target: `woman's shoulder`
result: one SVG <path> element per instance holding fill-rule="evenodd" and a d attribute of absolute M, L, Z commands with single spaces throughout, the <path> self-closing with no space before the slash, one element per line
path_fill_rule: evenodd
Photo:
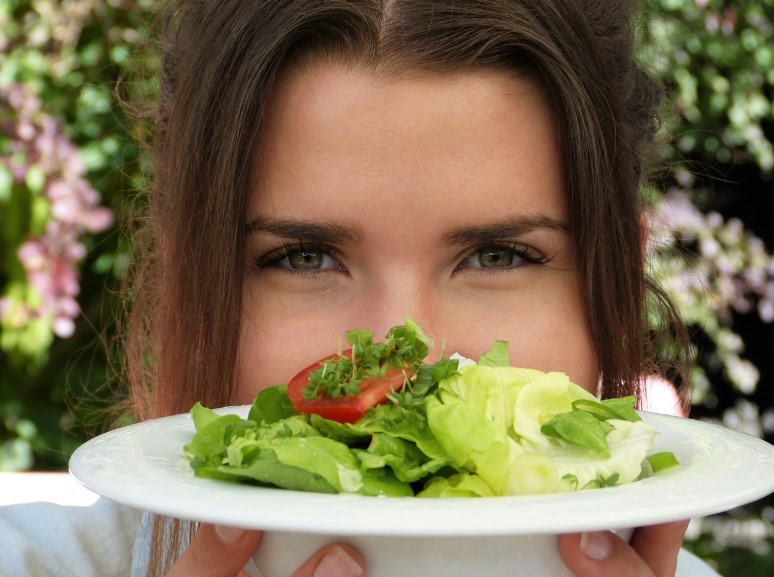
<path fill-rule="evenodd" d="M 140 534 L 142 513 L 96 496 L 76 486 L 67 475 L 38 475 L 0 476 L 0 532 L 3 537 L 0 570 L 2 576 L 67 576 L 130 575 L 132 566 L 135 542 Z"/>

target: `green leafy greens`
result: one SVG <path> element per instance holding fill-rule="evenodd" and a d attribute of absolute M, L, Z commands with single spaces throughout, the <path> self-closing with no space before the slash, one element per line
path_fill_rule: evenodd
<path fill-rule="evenodd" d="M 356 423 L 340 423 L 314 415 L 296 415 L 284 385 L 266 388 L 257 395 L 246 420 L 232 414 L 221 415 L 196 403 L 191 412 L 197 433 L 183 449 L 196 476 L 306 491 L 359 493 L 364 495 L 444 497 L 514 495 L 572 491 L 627 483 L 678 464 L 672 453 L 649 454 L 656 431 L 636 414 L 633 397 L 600 401 L 562 374 L 510 367 L 506 342 L 499 341 L 474 364 L 453 358 L 422 365 L 431 343 L 415 323 L 391 329 L 384 343 L 374 343 L 369 331 L 351 331 L 347 337 L 358 361 L 347 364 L 343 355 L 317 371 L 315 396 L 323 389 L 329 394 L 353 394 L 359 382 L 371 375 L 383 374 L 385 367 L 405 367 L 407 376 L 403 389 L 389 395 L 390 402 L 372 407 Z M 345 384 L 334 381 L 346 373 Z"/>
<path fill-rule="evenodd" d="M 367 330 L 354 330 L 347 333 L 347 341 L 351 348 L 351 355 L 341 354 L 323 362 L 321 367 L 310 374 L 309 383 L 304 392 L 304 399 L 311 400 L 322 395 L 335 398 L 347 395 L 357 395 L 361 392 L 359 385 L 369 377 L 384 376 L 388 368 L 404 368 L 407 375 L 417 372 L 422 365 L 422 360 L 428 355 L 428 348 L 432 343 L 415 322 L 408 320 L 405 325 L 393 327 L 388 333 L 384 342 L 374 343 L 372 333 Z"/>

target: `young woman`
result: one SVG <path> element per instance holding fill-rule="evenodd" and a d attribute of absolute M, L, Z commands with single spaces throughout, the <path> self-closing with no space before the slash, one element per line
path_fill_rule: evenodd
<path fill-rule="evenodd" d="M 249 402 L 260 388 L 287 381 L 302 367 L 328 354 L 348 329 L 370 328 L 378 337 L 410 315 L 447 351 L 477 358 L 495 339 L 508 340 L 513 365 L 566 372 L 573 381 L 602 396 L 638 393 L 645 375 L 658 373 L 657 356 L 669 342 L 671 370 L 684 377 L 685 344 L 672 308 L 644 275 L 644 220 L 638 191 L 645 172 L 643 156 L 654 136 L 660 91 L 633 59 L 634 2 L 615 0 L 209 0 L 168 5 L 161 79 L 162 97 L 155 139 L 156 170 L 129 329 L 129 374 L 140 419 L 186 412 L 197 400 L 210 407 Z M 639 528 L 629 544 L 604 531 L 561 537 L 561 558 L 578 577 L 674 577 L 685 523 Z M 240 574 L 261 540 L 259 533 L 154 519 L 149 575 L 230 576 Z M 347 545 L 332 545 L 300 564 L 293 577 L 366 575 L 364 560 Z M 643 326 L 654 314 L 664 321 L 663 328 Z"/>
<path fill-rule="evenodd" d="M 514 365 L 563 371 L 587 389 L 608 396 L 637 391 L 658 347 L 644 325 L 648 305 L 675 320 L 643 272 L 643 219 L 638 191 L 644 172 L 642 157 L 655 132 L 659 90 L 633 59 L 633 3 L 619 0 L 355 1 L 222 1 L 174 5 L 169 8 L 156 150 L 157 171 L 147 228 L 152 238 L 133 311 L 131 372 L 139 416 L 146 418 L 187 411 L 196 400 L 211 406 L 248 401 L 264 386 L 288 380 L 299 368 L 327 354 L 348 328 L 368 328 L 378 335 L 412 315 L 447 350 L 475 357 L 495 339 L 509 340 Z M 684 523 L 638 529 L 630 546 L 605 533 L 566 536 L 559 546 L 564 560 L 577 575 L 673 575 Z M 256 534 L 203 527 L 170 574 L 235 575 L 259 542 Z M 188 537 L 177 523 L 157 518 L 152 561 L 159 573 L 172 562 Z M 336 547 L 331 561 L 360 570 L 361 560 Z"/>

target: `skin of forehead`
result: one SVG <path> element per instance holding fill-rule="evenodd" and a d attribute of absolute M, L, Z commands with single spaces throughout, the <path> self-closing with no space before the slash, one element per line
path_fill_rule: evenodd
<path fill-rule="evenodd" d="M 422 130 L 436 120 L 445 130 L 461 124 L 459 118 L 470 114 L 469 99 L 492 94 L 492 110 L 478 110 L 474 112 L 485 122 L 501 115 L 520 113 L 524 103 L 540 113 L 529 115 L 530 130 L 556 135 L 556 123 L 541 84 L 528 75 L 478 68 L 454 72 L 407 71 L 387 77 L 373 73 L 370 69 L 346 67 L 338 63 L 318 63 L 314 66 L 297 66 L 285 71 L 276 86 L 268 105 L 255 147 L 251 185 L 252 195 L 250 209 L 254 207 L 261 178 L 259 170 L 262 164 L 271 164 L 279 155 L 293 161 L 293 147 L 299 147 L 309 156 L 310 146 L 317 145 L 313 159 L 340 152 L 342 143 L 316 140 L 316 129 L 336 131 L 338 124 L 346 123 L 359 129 L 370 147 L 383 149 L 386 154 L 401 154 L 401 142 L 420 138 L 426 146 L 459 148 L 460 142 L 472 141 L 476 147 L 487 146 L 494 155 L 518 141 L 489 142 L 474 139 L 478 135 L 458 131 L 456 140 L 446 143 L 431 134 L 422 135 Z M 266 140 L 293 130 L 301 144 L 285 141 L 282 149 L 265 145 Z M 556 137 L 545 143 L 547 154 L 560 154 Z M 321 169 L 325 177 L 343 161 L 338 157 Z M 546 154 L 522 149 L 519 154 L 530 154 L 542 162 Z M 408 151 L 403 164 L 410 165 L 413 159 Z M 425 123 L 417 127 L 416 117 L 421 114 Z M 443 106 L 438 106 L 433 99 L 434 94 L 441 98 Z M 501 94 L 513 95 L 513 99 L 496 99 Z M 418 166 L 416 173 L 420 179 L 425 167 Z M 375 160 L 372 170 L 378 170 L 381 163 Z M 540 166 L 529 166 L 527 170 L 537 170 Z M 352 150 L 353 155 L 361 154 L 362 150 Z M 555 176 L 564 179 L 560 169 Z M 481 174 L 482 182 L 488 175 Z M 314 191 L 310 185 L 310 198 Z"/>

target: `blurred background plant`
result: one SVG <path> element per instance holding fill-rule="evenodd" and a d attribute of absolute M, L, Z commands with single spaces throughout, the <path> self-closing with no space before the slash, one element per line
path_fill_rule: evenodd
<path fill-rule="evenodd" d="M 119 80 L 134 66 L 133 51 L 145 34 L 150 2 L 140 0 L 0 0 L 0 470 L 62 469 L 70 452 L 91 432 L 106 426 L 105 407 L 114 393 L 120 360 L 108 356 L 114 335 L 120 282 L 128 252 L 127 241 L 121 234 L 136 190 L 142 187 L 141 153 L 137 141 L 141 124 L 128 122 L 116 97 Z"/>
<path fill-rule="evenodd" d="M 120 399 L 120 347 L 114 346 L 122 280 L 129 252 L 125 232 L 150 169 L 139 145 L 149 134 L 145 123 L 126 114 L 126 103 L 153 101 L 155 63 L 153 50 L 141 50 L 152 15 L 152 0 L 0 0 L 0 470 L 62 470 L 71 451 L 88 436 L 115 424 L 106 408 Z M 774 212 L 774 0 L 645 0 L 639 54 L 671 94 L 660 159 L 664 167 L 647 190 L 653 231 L 649 245 L 653 272 L 667 288 L 691 326 L 699 365 L 695 372 L 694 415 L 774 440 L 774 406 L 764 385 L 774 382 L 772 347 L 774 340 L 774 228 L 769 224 Z M 687 540 L 696 552 L 715 563 L 724 575 L 774 575 L 774 506 L 770 499 L 693 524 Z"/>
<path fill-rule="evenodd" d="M 769 388 L 774 381 L 774 257 L 771 250 L 774 245 L 774 190 L 774 0 L 646 0 L 639 55 L 669 91 L 671 107 L 663 128 L 666 144 L 660 153 L 665 167 L 646 194 L 652 199 L 650 251 L 652 272 L 671 295 L 692 330 L 698 364 L 694 372 L 693 417 L 721 423 L 772 442 L 774 438 L 774 405 Z M 686 543 L 728 576 L 762 577 L 774 574 L 774 499 L 770 497 L 748 506 L 693 522 Z"/>

